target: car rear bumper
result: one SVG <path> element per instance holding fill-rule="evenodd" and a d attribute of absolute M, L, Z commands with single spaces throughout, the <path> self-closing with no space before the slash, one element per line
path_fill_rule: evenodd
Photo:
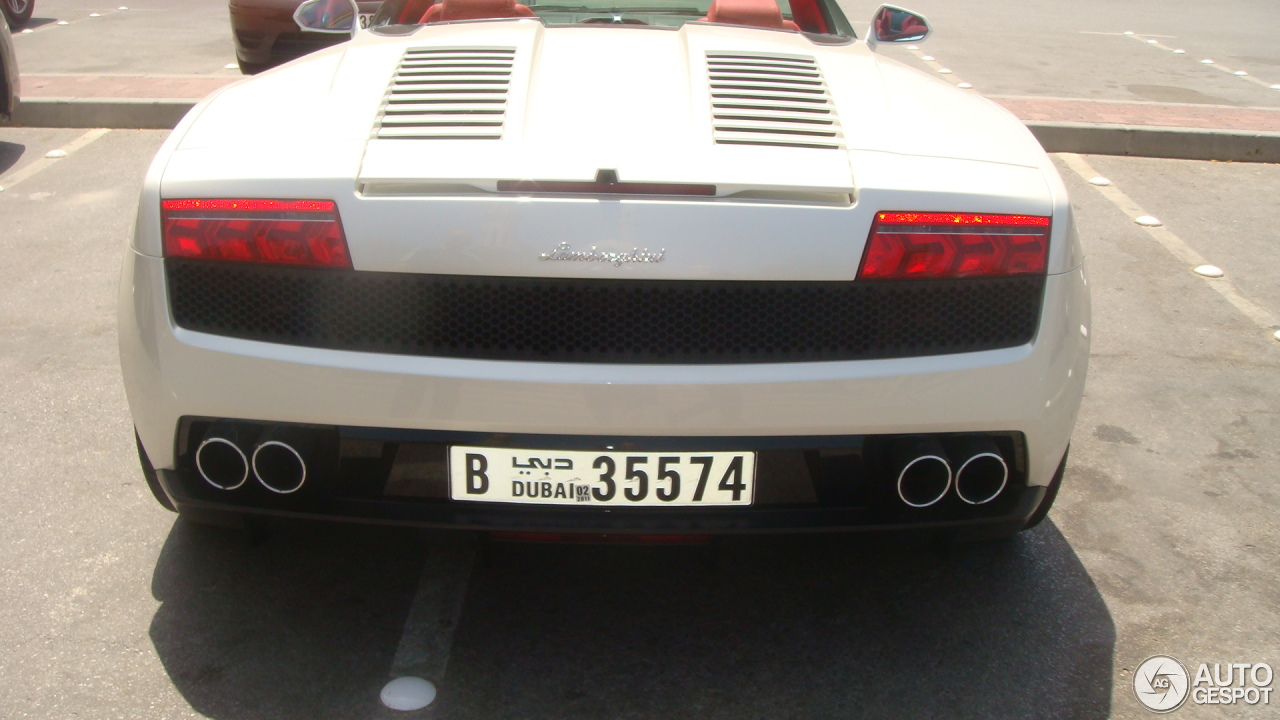
<path fill-rule="evenodd" d="M 191 495 L 187 481 L 177 471 L 158 471 L 159 483 L 180 513 L 236 519 L 248 516 L 272 517 L 502 533 L 608 535 L 717 535 L 766 533 L 881 532 L 937 532 L 971 540 L 1009 535 L 1022 530 L 1046 496 L 1046 487 L 1035 486 L 1017 490 L 1008 509 L 975 517 L 912 517 L 886 518 L 873 507 L 787 507 L 686 510 L 632 510 L 609 512 L 448 503 L 425 504 L 382 500 L 335 498 L 323 504 L 306 507 L 247 505 Z"/>
<path fill-rule="evenodd" d="M 1033 343 L 999 350 L 912 358 L 768 364 L 650 365 L 521 362 L 408 356 L 297 347 L 223 337 L 175 327 L 168 308 L 163 260 L 129 251 L 122 288 L 120 338 L 125 385 L 139 437 L 167 492 L 180 508 L 215 508 L 476 529 L 599 532 L 644 531 L 723 532 L 913 526 L 1018 525 L 1035 509 L 1062 462 L 1082 395 L 1088 356 L 1089 299 L 1081 269 L 1048 278 L 1039 328 Z M 746 508 L 609 512 L 510 506 L 336 493 L 299 504 L 231 500 L 206 490 L 183 454 L 190 423 L 227 418 L 256 425 L 301 424 L 330 428 L 347 437 L 441 445 L 486 442 L 521 447 L 592 448 L 624 441 L 640 448 L 677 445 L 686 449 L 784 449 L 801 453 L 857 448 L 897 436 L 991 433 L 1009 437 L 1021 459 L 1017 492 L 1011 487 L 1008 503 L 975 515 L 884 515 L 862 500 Z"/>

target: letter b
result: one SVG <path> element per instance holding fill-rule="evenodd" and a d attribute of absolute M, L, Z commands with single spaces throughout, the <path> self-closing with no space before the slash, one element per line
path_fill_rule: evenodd
<path fill-rule="evenodd" d="M 467 453 L 466 458 L 466 490 L 468 494 L 485 494 L 489 487 L 489 479 L 486 474 L 487 468 L 487 460 L 483 455 Z"/>

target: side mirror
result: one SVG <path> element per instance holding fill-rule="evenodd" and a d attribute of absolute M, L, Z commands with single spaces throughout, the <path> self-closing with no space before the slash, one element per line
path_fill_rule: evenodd
<path fill-rule="evenodd" d="M 307 0 L 298 7 L 293 16 L 295 22 L 302 30 L 325 33 L 353 35 L 359 28 L 359 9 L 355 0 Z"/>
<path fill-rule="evenodd" d="M 871 39 L 876 42 L 922 42 L 932 31 L 925 18 L 917 13 L 891 5 L 882 5 L 874 15 L 871 26 Z"/>

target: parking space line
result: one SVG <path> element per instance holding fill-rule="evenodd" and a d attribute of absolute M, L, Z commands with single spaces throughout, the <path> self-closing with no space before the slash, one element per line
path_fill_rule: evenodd
<path fill-rule="evenodd" d="M 16 38 L 26 35 L 30 35 L 76 24 L 93 19 L 99 19 L 106 16 L 118 14 L 124 11 L 117 9 L 106 9 L 99 11 L 92 11 L 96 14 L 87 15 L 73 20 L 57 19 L 53 22 L 48 23 L 34 28 L 30 28 L 14 32 L 12 36 Z M 61 25 L 58 23 L 66 23 Z"/>
<path fill-rule="evenodd" d="M 1200 63 L 1265 88 L 1274 89 L 1280 87 L 1258 78 L 1242 70 L 1237 70 L 1221 65 L 1210 59 L 1203 59 Z M 1151 38 L 1166 38 L 1170 36 L 1150 35 L 1131 33 L 1125 33 L 1125 35 L 1141 42 L 1150 47 L 1181 55 L 1188 54 L 1183 50 L 1171 47 Z"/>
<path fill-rule="evenodd" d="M 16 171 L 6 176 L 0 176 L 0 189 L 8 190 L 60 161 L 111 132 L 109 128 L 100 128 L 90 130 L 71 142 L 58 149 L 66 154 L 59 158 L 43 157 Z"/>
<path fill-rule="evenodd" d="M 935 72 L 944 75 L 948 75 L 947 81 L 962 89 L 973 89 L 972 84 L 962 80 L 949 68 L 932 56 L 926 54 L 916 45 L 907 45 L 905 49 L 910 53 Z"/>
<path fill-rule="evenodd" d="M 1280 321 L 1269 311 L 1243 296 L 1228 279 L 1224 278 L 1202 278 L 1205 283 L 1229 302 L 1246 317 L 1264 329 L 1273 330 L 1280 328 Z M 1153 227 L 1142 226 L 1147 233 L 1177 259 L 1192 268 L 1210 264 L 1207 260 L 1174 233 L 1162 225 Z M 1132 220 L 1149 214 L 1113 184 L 1105 186 L 1092 186 Z M 1070 153 L 1058 153 L 1065 163 L 1086 182 L 1100 175 L 1081 155 Z"/>
<path fill-rule="evenodd" d="M 407 617 L 390 671 L 392 677 L 414 676 L 429 680 L 439 685 L 443 680 L 446 672 L 454 635 L 463 607 L 476 556 L 476 545 L 467 538 L 436 543 L 429 548 L 414 598 Z"/>

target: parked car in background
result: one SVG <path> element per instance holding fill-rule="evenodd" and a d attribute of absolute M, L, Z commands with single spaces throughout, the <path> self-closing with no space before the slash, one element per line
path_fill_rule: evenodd
<path fill-rule="evenodd" d="M 15 109 L 18 101 L 19 87 L 19 79 L 17 65 L 7 19 L 0 33 L 0 117 L 7 119 L 11 116 Z"/>
<path fill-rule="evenodd" d="M 9 25 L 14 28 L 22 27 L 32 16 L 35 0 L 0 0 L 0 10 L 3 14 Z"/>
<path fill-rule="evenodd" d="M 348 36 L 302 31 L 292 17 L 303 0 L 230 0 L 229 10 L 237 61 L 243 74 L 253 74 L 312 52 L 347 40 Z M 363 1 L 359 3 L 363 17 L 371 17 L 381 2 Z M 0 0 L 0 3 L 19 2 L 22 0 Z"/>

